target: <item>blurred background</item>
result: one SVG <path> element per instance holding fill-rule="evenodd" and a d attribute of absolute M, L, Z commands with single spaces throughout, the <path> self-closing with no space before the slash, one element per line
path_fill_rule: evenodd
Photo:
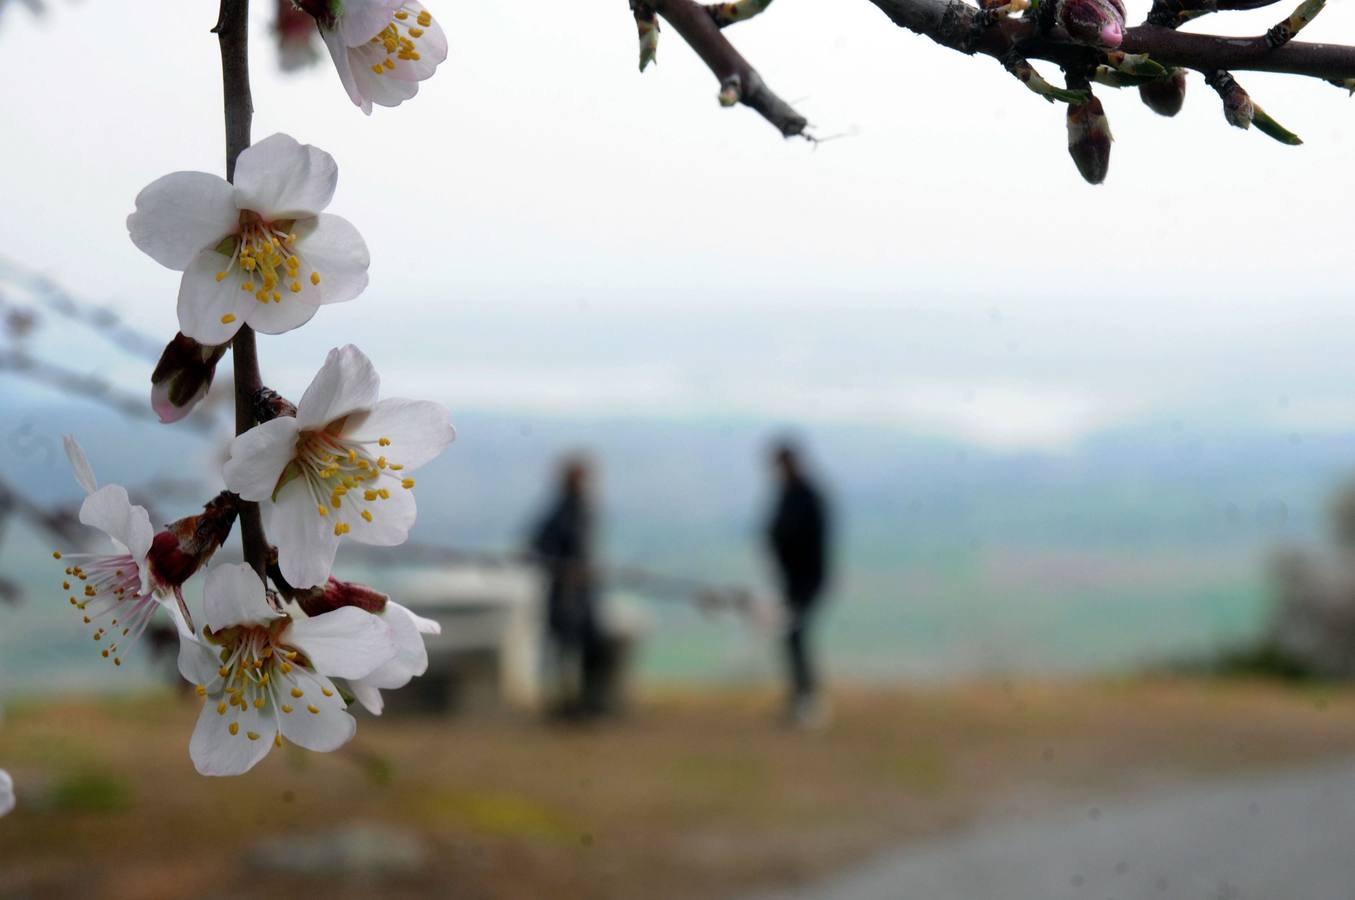
<path fill-rule="evenodd" d="M 124 483 L 159 523 L 192 513 L 216 491 L 229 425 L 229 360 L 210 399 L 185 424 L 160 426 L 148 409 L 149 370 L 175 328 L 176 273 L 160 268 L 127 241 L 124 219 L 141 187 L 170 170 L 224 168 L 214 8 L 165 0 L 0 2 L 0 116 L 11 125 L 0 158 L 0 669 L 0 763 L 17 777 L 21 809 L 0 824 L 0 896 L 286 896 L 319 879 L 334 896 L 608 896 L 956 897 L 1335 897 L 1353 875 L 1338 846 L 1355 834 L 1339 800 L 1352 788 L 1355 581 L 1349 577 L 1355 442 L 1347 233 L 1353 101 L 1321 81 L 1247 74 L 1251 95 L 1308 142 L 1295 149 L 1226 126 L 1216 97 L 1193 75 L 1181 115 L 1157 118 L 1130 92 L 1101 91 L 1117 138 L 1106 185 L 1085 186 L 1067 156 L 1062 109 L 1039 102 L 989 59 L 967 59 L 893 27 L 872 5 L 786 0 L 729 34 L 776 90 L 807 114 L 826 143 L 785 142 L 750 111 L 719 109 L 711 76 L 676 34 L 662 33 L 658 67 L 637 75 L 634 23 L 622 4 L 435 5 L 452 53 L 414 100 L 366 119 L 348 101 L 328 60 L 282 72 L 270 2 L 253 4 L 254 136 L 284 131 L 333 153 L 341 174 L 332 210 L 358 225 L 373 252 L 370 289 L 259 349 L 266 383 L 296 399 L 331 346 L 357 342 L 381 371 L 384 395 L 436 399 L 450 406 L 459 440 L 420 475 L 414 548 L 340 554 L 340 569 L 445 622 L 431 673 L 334 756 L 279 753 L 239 782 L 198 779 L 185 753 L 195 703 L 178 699 L 149 645 L 112 678 L 65 602 L 49 551 L 86 541 L 60 435 L 82 441 L 101 480 Z M 539 721 L 546 694 L 539 578 L 516 559 L 552 498 L 557 461 L 579 451 L 590 456 L 608 624 L 623 645 L 624 716 L 578 729 Z M 777 491 L 767 447 L 790 434 L 833 510 L 833 574 L 816 636 L 833 722 L 808 734 L 782 727 L 778 626 L 748 612 L 779 602 L 764 532 Z M 1338 42 L 1355 27 L 1355 11 L 1328 9 L 1304 38 Z M 1204 18 L 1197 29 L 1258 34 L 1275 14 Z"/>

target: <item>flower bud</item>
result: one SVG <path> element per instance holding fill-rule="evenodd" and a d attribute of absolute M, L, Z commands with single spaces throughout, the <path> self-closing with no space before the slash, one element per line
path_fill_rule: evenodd
<path fill-rule="evenodd" d="M 338 0 L 294 0 L 295 6 L 313 18 L 319 23 L 328 27 L 332 26 L 342 10 L 342 3 Z"/>
<path fill-rule="evenodd" d="M 216 366 L 226 351 L 226 345 L 206 346 L 180 333 L 166 347 L 151 376 L 152 387 L 151 404 L 162 423 L 172 423 L 188 415 L 206 395 L 212 383 Z"/>
<path fill-rule="evenodd" d="M 1122 0 L 1061 0 L 1058 7 L 1057 20 L 1074 40 L 1084 44 L 1111 49 L 1118 47 L 1122 40 L 1125 27 L 1126 12 Z"/>
<path fill-rule="evenodd" d="M 206 564 L 228 537 L 236 520 L 237 508 L 235 495 L 223 491 L 205 505 L 202 513 L 182 518 L 168 525 L 154 537 L 148 557 L 153 583 L 158 590 L 176 590 Z"/>
<path fill-rule="evenodd" d="M 1094 96 L 1086 103 L 1069 105 L 1067 111 L 1067 123 L 1069 152 L 1083 178 L 1090 184 L 1098 184 L 1105 180 L 1108 169 L 1111 143 L 1113 139 L 1101 102 Z"/>
<path fill-rule="evenodd" d="M 1223 103 L 1225 117 L 1229 124 L 1242 129 L 1248 129 L 1252 123 L 1255 111 L 1251 99 L 1245 90 L 1240 86 L 1229 72 L 1220 70 L 1205 73 L 1205 82 L 1217 92 Z"/>
<path fill-rule="evenodd" d="M 288 72 L 301 69 L 317 61 L 321 57 L 313 39 L 316 32 L 312 16 L 293 4 L 292 0 L 278 0 L 274 32 L 276 38 L 281 69 Z"/>
<path fill-rule="evenodd" d="M 272 389 L 263 386 L 256 393 L 252 399 L 252 411 L 257 422 L 262 423 L 281 417 L 296 417 L 296 406 Z"/>
<path fill-rule="evenodd" d="M 1139 86 L 1139 92 L 1142 102 L 1157 114 L 1169 117 L 1175 116 L 1183 107 L 1187 82 L 1186 71 L 1180 68 L 1171 68 L 1169 77 Z"/>
<path fill-rule="evenodd" d="M 353 582 L 341 581 L 331 576 L 325 584 L 306 589 L 290 591 L 290 599 L 298 604 L 308 616 L 317 616 L 347 606 L 352 606 L 373 614 L 378 614 L 384 611 L 389 598 L 384 594 L 364 585 Z"/>
<path fill-rule="evenodd" d="M 639 68 L 642 73 L 649 64 L 655 62 L 656 58 L 659 34 L 659 25 L 655 10 L 641 0 L 632 0 L 631 7 L 637 27 L 639 46 Z"/>

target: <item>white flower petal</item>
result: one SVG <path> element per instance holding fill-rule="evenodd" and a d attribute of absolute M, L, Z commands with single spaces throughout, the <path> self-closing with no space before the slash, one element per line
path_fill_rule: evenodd
<path fill-rule="evenodd" d="M 284 579 L 295 588 L 309 587 L 324 583 L 330 573 L 340 538 L 334 534 L 334 518 L 319 516 L 317 505 L 303 479 L 294 479 L 280 490 L 276 501 L 263 503 L 262 507 L 269 536 L 278 548 L 280 568 Z"/>
<path fill-rule="evenodd" d="M 273 746 L 278 724 L 270 703 L 260 710 L 248 704 L 242 711 L 228 705 L 225 715 L 218 713 L 218 704 L 223 701 L 223 695 L 211 693 L 201 712 L 190 742 L 190 756 L 199 774 L 211 776 L 230 776 L 244 774 L 265 757 Z M 237 725 L 237 732 L 232 735 L 230 728 L 232 723 Z M 248 736 L 252 733 L 258 737 L 252 739 Z"/>
<path fill-rule="evenodd" d="M 345 0 L 342 14 L 336 24 L 339 34 L 346 46 L 351 47 L 367 43 L 390 23 L 393 14 L 402 4 L 402 0 Z"/>
<path fill-rule="evenodd" d="M 416 520 L 417 508 L 412 491 L 402 488 L 398 482 L 383 479 L 388 485 L 389 499 L 371 501 L 364 506 L 372 515 L 371 521 L 362 518 L 353 504 L 346 503 L 337 511 L 331 511 L 331 515 L 337 515 L 350 529 L 347 536 L 357 542 L 373 546 L 393 546 L 403 543 Z"/>
<path fill-rule="evenodd" d="M 310 321 L 318 310 L 318 306 L 304 301 L 284 288 L 279 289 L 280 299 L 273 302 L 261 303 L 256 300 L 248 309 L 245 318 L 246 323 L 259 332 L 267 334 L 280 334 L 293 330 Z"/>
<path fill-rule="evenodd" d="M 82 523 L 100 529 L 116 542 L 120 549 L 125 549 L 141 567 L 154 539 L 154 530 L 150 523 L 148 512 L 143 507 L 131 505 L 125 487 L 111 483 L 87 496 L 80 509 L 79 518 Z"/>
<path fill-rule="evenodd" d="M 217 565 L 208 571 L 204 588 L 204 607 L 207 626 L 215 631 L 238 625 L 264 623 L 280 617 L 267 602 L 264 585 L 252 567 L 245 563 Z"/>
<path fill-rule="evenodd" d="M 428 665 L 428 656 L 419 625 L 420 620 L 404 607 L 390 601 L 381 617 L 390 628 L 395 650 L 394 657 L 362 678 L 363 683 L 376 688 L 391 689 L 402 687 L 412 679 L 425 673 Z"/>
<path fill-rule="evenodd" d="M 4 816 L 10 812 L 15 808 L 16 803 L 11 776 L 4 770 L 0 769 L 0 816 Z"/>
<path fill-rule="evenodd" d="M 190 683 L 203 687 L 211 694 L 220 693 L 223 680 L 219 673 L 221 659 L 216 650 L 192 637 L 181 634 L 179 651 L 177 660 L 180 673 Z"/>
<path fill-rule="evenodd" d="M 439 455 L 455 438 L 455 431 L 450 422 L 447 408 L 435 402 L 388 398 L 377 403 L 368 412 L 350 418 L 344 430 L 344 436 L 349 439 L 375 444 L 382 438 L 389 439 L 389 446 L 375 446 L 372 452 L 384 455 L 392 462 L 404 465 L 404 471 L 412 471 Z"/>
<path fill-rule="evenodd" d="M 302 145 L 288 134 L 276 133 L 240 152 L 235 171 L 235 203 L 240 208 L 255 211 L 268 222 L 314 216 L 326 207 L 331 200 L 337 183 L 338 172 L 336 163 L 331 155 L 311 145 Z"/>
<path fill-rule="evenodd" d="M 321 428 L 335 420 L 360 410 L 366 410 L 375 404 L 379 395 L 380 380 L 370 359 L 352 344 L 330 350 L 325 362 L 297 404 L 297 426 L 304 431 Z"/>
<path fill-rule="evenodd" d="M 241 290 L 239 266 L 232 268 L 224 279 L 217 281 L 216 274 L 227 270 L 230 259 L 212 249 L 207 249 L 197 254 L 188 265 L 181 280 L 177 303 L 177 314 L 181 332 L 199 343 L 215 346 L 229 342 L 255 307 L 264 305 L 250 292 Z"/>
<path fill-rule="evenodd" d="M 324 752 L 335 750 L 353 737 L 356 731 L 356 721 L 345 710 L 345 705 L 337 690 L 329 679 L 299 667 L 294 669 L 291 676 L 303 697 L 283 700 L 294 710 L 289 713 L 280 709 L 277 719 L 283 735 L 289 741 L 310 750 Z"/>
<path fill-rule="evenodd" d="M 88 495 L 98 490 L 97 480 L 88 461 L 86 454 L 76 440 L 71 435 L 65 435 L 63 439 L 64 448 L 73 469 L 77 481 Z"/>
<path fill-rule="evenodd" d="M 379 689 L 368 684 L 365 679 L 349 681 L 349 689 L 355 699 L 372 715 L 381 715 L 384 707 L 384 703 Z"/>
<path fill-rule="evenodd" d="M 417 81 L 402 80 L 391 77 L 389 73 L 376 76 L 364 58 L 367 55 L 358 50 L 350 49 L 350 56 L 352 76 L 360 93 L 371 102 L 384 107 L 395 107 L 417 94 L 419 85 Z"/>
<path fill-rule="evenodd" d="M 348 49 L 338 31 L 321 27 L 320 31 L 321 37 L 329 51 L 344 88 L 350 98 L 365 114 L 370 115 L 372 111 L 372 102 L 362 95 L 353 76 Z"/>
<path fill-rule="evenodd" d="M 258 425 L 233 439 L 229 447 L 229 457 L 223 468 L 223 478 L 228 489 L 250 501 L 264 501 L 271 497 L 280 477 L 295 455 L 298 431 L 295 417 L 283 416 Z"/>
<path fill-rule="evenodd" d="M 446 60 L 449 48 L 446 34 L 435 17 L 428 26 L 422 29 L 420 37 L 414 40 L 416 50 L 419 56 L 419 60 L 405 60 L 395 56 L 391 57 L 395 64 L 395 68 L 388 71 L 388 77 L 409 81 L 422 81 L 432 76 L 438 65 Z M 426 10 L 422 5 L 414 2 L 404 4 L 414 17 Z"/>
<path fill-rule="evenodd" d="M 302 651 L 310 661 L 315 671 L 327 675 L 348 678 L 362 678 L 389 660 L 397 653 L 390 627 L 377 616 L 354 607 L 343 607 L 314 617 L 293 621 L 286 630 L 284 641 Z"/>
<path fill-rule="evenodd" d="M 234 188 L 222 178 L 202 172 L 176 172 L 156 180 L 140 192 L 136 199 L 136 210 L 127 218 L 127 227 L 133 244 L 163 265 L 174 270 L 183 270 L 201 250 L 217 245 L 224 236 L 237 232 L 240 212 L 234 201 Z"/>
<path fill-rule="evenodd" d="M 367 246 L 356 228 L 344 218 L 329 214 L 322 214 L 312 219 L 298 220 L 292 231 L 298 236 L 293 248 L 302 262 L 303 284 L 307 283 L 311 272 L 319 273 L 319 295 L 316 302 L 324 304 L 344 302 L 357 297 L 367 287 L 370 256 Z"/>

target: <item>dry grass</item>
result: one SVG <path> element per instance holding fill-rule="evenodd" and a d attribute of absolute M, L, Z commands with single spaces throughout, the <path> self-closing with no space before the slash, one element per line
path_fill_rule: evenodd
<path fill-rule="evenodd" d="M 282 897 L 647 898 L 709 898 L 817 875 L 881 849 L 949 829 L 979 817 L 1101 803 L 1144 785 L 1227 771 L 1292 765 L 1355 752 L 1355 695 L 1220 683 L 1136 681 L 1087 684 L 980 684 L 934 689 L 853 689 L 838 696 L 835 725 L 824 734 L 798 734 L 777 728 L 770 697 L 750 694 L 671 694 L 652 698 L 624 723 L 569 731 L 518 719 L 495 721 L 365 720 L 350 750 L 329 756 L 277 751 L 249 776 L 227 781 L 196 777 L 185 753 L 195 705 L 174 699 L 78 700 L 13 708 L 0 737 L 0 759 L 20 784 L 22 807 L 0 825 L 0 895 L 7 898 Z M 416 874 L 387 876 L 340 873 L 307 881 L 259 872 L 246 862 L 246 847 L 357 822 L 390 826 L 417 836 L 428 851 L 428 865 Z"/>

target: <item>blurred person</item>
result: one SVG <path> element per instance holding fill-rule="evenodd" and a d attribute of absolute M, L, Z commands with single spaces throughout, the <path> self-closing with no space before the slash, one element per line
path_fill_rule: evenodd
<path fill-rule="evenodd" d="M 607 711 L 607 671 L 606 648 L 597 615 L 595 568 L 593 550 L 595 516 L 590 495 L 591 466 L 582 456 L 571 456 L 561 464 L 558 494 L 534 529 L 529 550 L 544 569 L 548 580 L 546 609 L 548 630 L 554 652 L 559 692 L 556 713 L 569 717 L 588 717 Z"/>
<path fill-rule="evenodd" d="M 822 695 L 817 668 L 811 657 L 810 631 L 828 575 L 829 516 L 823 495 L 806 474 L 801 455 L 791 442 L 783 440 L 772 446 L 771 460 L 779 491 L 766 532 L 768 545 L 780 579 L 786 618 L 784 640 L 790 686 L 787 714 L 793 723 L 802 727 L 817 727 L 827 724 L 828 707 Z"/>

